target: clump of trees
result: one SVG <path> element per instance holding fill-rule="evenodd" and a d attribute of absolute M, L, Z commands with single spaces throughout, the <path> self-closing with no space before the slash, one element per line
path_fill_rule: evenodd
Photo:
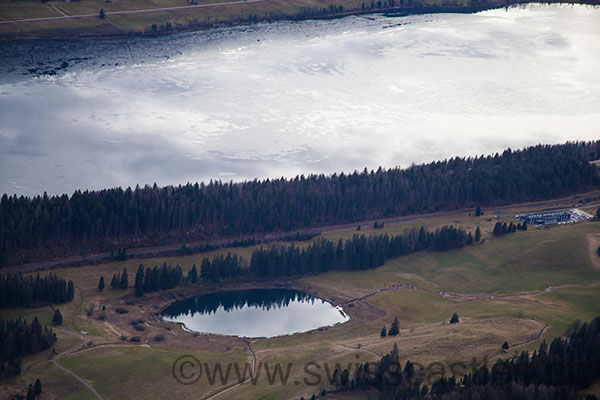
<path fill-rule="evenodd" d="M 140 264 L 136 273 L 135 282 L 135 292 L 136 296 L 141 296 L 146 293 L 170 289 L 180 284 L 183 279 L 183 274 L 180 266 L 171 266 L 164 263 L 161 267 L 147 268 L 144 270 L 143 264 Z M 191 281 L 197 281 L 197 271 L 194 264 L 188 275 Z"/>
<path fill-rule="evenodd" d="M 383 327 L 380 333 L 380 337 L 392 336 L 396 336 L 400 334 L 399 327 L 399 322 L 397 318 L 397 316 L 392 323 L 390 327 L 389 331 L 386 331 L 386 326 L 383 326 Z"/>
<path fill-rule="evenodd" d="M 37 378 L 34 385 L 29 384 L 28 389 L 25 399 L 26 400 L 34 400 L 36 396 L 40 395 L 42 392 L 42 385 L 40 380 L 38 379 Z"/>
<path fill-rule="evenodd" d="M 396 316 L 388 332 L 388 336 L 395 336 L 399 335 L 400 331 L 399 330 L 399 322 L 397 318 Z"/>
<path fill-rule="evenodd" d="M 176 235 L 206 238 L 288 230 L 419 213 L 427 213 L 479 205 L 483 207 L 554 198 L 596 188 L 600 181 L 597 169 L 590 161 L 600 158 L 600 141 L 536 146 L 517 151 L 507 150 L 500 154 L 471 158 L 455 158 L 406 168 L 380 169 L 344 174 L 299 176 L 292 179 L 276 179 L 256 180 L 238 183 L 215 181 L 172 187 L 149 186 L 123 189 L 118 188 L 95 191 L 77 191 L 71 195 L 26 197 L 3 195 L 0 201 L 0 254 L 14 261 L 19 254 L 41 252 L 53 247 L 94 246 L 99 249 L 108 242 L 123 244 L 134 237 L 151 236 L 159 238 Z"/>
<path fill-rule="evenodd" d="M 127 289 L 129 286 L 127 269 L 125 268 L 124 268 L 122 273 L 120 273 L 114 274 L 111 280 L 111 288 L 116 289 Z"/>
<path fill-rule="evenodd" d="M 34 307 L 41 306 L 53 303 L 58 304 L 71 301 L 74 297 L 74 286 L 72 280 L 66 281 L 51 273 L 43 277 L 38 274 L 35 277 L 9 273 L 0 275 L 0 308 L 11 307 Z"/>
<path fill-rule="evenodd" d="M 10 375 L 19 375 L 21 371 L 21 364 L 20 357 L 42 351 L 53 346 L 56 342 L 56 336 L 50 329 L 42 327 L 36 315 L 31 323 L 21 318 L 11 319 L 0 316 L 0 356 L 0 373 Z"/>
<path fill-rule="evenodd" d="M 497 222 L 494 227 L 493 232 L 494 236 L 501 236 L 509 233 L 513 233 L 518 230 L 527 231 L 527 223 L 525 222 L 516 224 L 516 225 L 512 222 L 507 225 L 507 223 Z"/>

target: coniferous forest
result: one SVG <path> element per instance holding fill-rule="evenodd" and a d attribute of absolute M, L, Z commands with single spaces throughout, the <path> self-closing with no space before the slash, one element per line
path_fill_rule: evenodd
<path fill-rule="evenodd" d="M 71 280 L 67 281 L 59 278 L 54 274 L 51 273 L 41 278 L 39 274 L 36 277 L 17 274 L 4 274 L 0 275 L 0 308 L 11 307 L 34 307 L 41 306 L 53 303 L 58 304 L 68 302 L 72 300 L 74 296 L 74 286 Z"/>
<path fill-rule="evenodd" d="M 96 191 L 77 191 L 71 195 L 25 197 L 3 195 L 0 204 L 0 260 L 14 262 L 17 253 L 26 251 L 30 255 L 48 248 L 83 246 L 96 249 L 135 239 L 140 241 L 175 236 L 199 239 L 296 229 L 382 217 L 434 212 L 478 205 L 495 206 L 518 202 L 549 199 L 581 192 L 597 187 L 600 182 L 596 167 L 589 162 L 600 158 L 600 141 L 536 146 L 517 151 L 506 150 L 501 154 L 471 158 L 458 158 L 405 168 L 382 169 L 345 174 L 300 176 L 293 179 L 254 180 L 235 184 L 218 181 L 174 187 L 149 186 L 124 189 L 118 188 Z"/>
<path fill-rule="evenodd" d="M 397 399 L 401 400 L 418 399 L 444 400 L 477 399 L 552 400 L 579 399 L 578 390 L 588 387 L 600 377 L 600 316 L 577 328 L 566 338 L 555 338 L 549 346 L 544 342 L 531 354 L 526 351 L 511 359 L 499 360 L 490 368 L 484 365 L 480 366 L 474 370 L 467 370 L 466 366 L 461 370 L 467 374 L 463 377 L 443 377 L 432 382 L 427 382 L 427 375 L 430 371 L 409 361 L 402 365 L 398 348 L 383 356 L 379 362 L 360 364 L 352 374 L 348 369 L 335 371 L 331 383 L 341 390 L 354 390 L 358 388 L 377 388 L 380 392 L 380 400 Z"/>

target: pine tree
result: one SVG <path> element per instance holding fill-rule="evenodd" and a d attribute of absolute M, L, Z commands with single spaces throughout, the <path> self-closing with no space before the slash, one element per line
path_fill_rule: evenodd
<path fill-rule="evenodd" d="M 144 290 L 144 265 L 140 264 L 136 273 L 135 282 L 135 294 L 138 298 L 139 297 L 143 296 Z"/>
<path fill-rule="evenodd" d="M 507 342 L 505 341 L 502 346 L 503 351 L 504 350 L 508 350 L 509 348 L 509 346 Z"/>
<path fill-rule="evenodd" d="M 74 285 L 72 281 L 70 280 L 68 281 L 67 290 L 67 301 L 69 301 L 73 300 L 74 296 Z"/>
<path fill-rule="evenodd" d="M 479 217 L 479 215 L 480 217 L 483 213 L 479 205 L 478 205 L 475 212 L 475 216 Z"/>
<path fill-rule="evenodd" d="M 386 328 L 387 327 L 383 326 L 380 334 L 380 337 L 384 337 L 388 335 L 387 334 Z"/>
<path fill-rule="evenodd" d="M 194 264 L 188 273 L 188 281 L 193 284 L 196 284 L 198 280 L 198 274 L 197 269 L 195 264 Z"/>
<path fill-rule="evenodd" d="M 213 269 L 211 262 L 208 258 L 204 258 L 201 265 L 201 269 L 200 273 L 203 280 L 207 281 L 212 279 L 213 271 L 212 273 Z"/>
<path fill-rule="evenodd" d="M 128 287 L 128 279 L 127 270 L 128 269 L 124 268 L 121 276 L 120 287 L 122 289 L 127 289 Z"/>
<path fill-rule="evenodd" d="M 455 313 L 457 312 L 453 313 L 452 318 L 451 316 L 450 323 L 453 324 L 458 323 L 459 321 L 459 317 L 457 313 Z"/>
<path fill-rule="evenodd" d="M 38 316 L 35 316 L 32 322 L 31 326 L 31 330 L 33 334 L 38 334 L 42 332 L 42 328 L 37 317 Z"/>
<path fill-rule="evenodd" d="M 104 19 L 105 17 L 105 13 L 103 9 L 104 8 L 101 8 L 99 13 L 99 17 L 100 19 Z"/>
<path fill-rule="evenodd" d="M 60 309 L 56 309 L 53 316 L 52 321 L 53 324 L 56 325 L 62 325 L 63 319 L 62 315 L 59 310 Z"/>
<path fill-rule="evenodd" d="M 396 316 L 388 332 L 388 336 L 395 336 L 399 334 L 399 322 L 397 318 Z"/>
<path fill-rule="evenodd" d="M 38 379 L 40 378 L 36 379 L 34 386 L 34 394 L 37 395 L 41 394 L 42 392 L 42 385 L 40 379 Z"/>
<path fill-rule="evenodd" d="M 479 242 L 481 238 L 481 231 L 479 226 L 477 226 L 474 239 L 476 241 L 474 242 Z"/>
<path fill-rule="evenodd" d="M 26 400 L 33 400 L 35 399 L 35 395 L 33 386 L 30 384 L 28 388 L 27 394 L 26 396 Z"/>
<path fill-rule="evenodd" d="M 99 291 L 103 291 L 104 287 L 105 289 L 105 284 L 103 276 L 101 276 L 98 284 L 98 289 Z"/>

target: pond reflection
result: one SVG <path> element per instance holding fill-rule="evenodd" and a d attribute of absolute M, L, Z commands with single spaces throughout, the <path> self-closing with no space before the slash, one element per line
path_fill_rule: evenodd
<path fill-rule="evenodd" d="M 254 289 L 250 290 L 231 291 L 212 293 L 193 298 L 177 301 L 161 312 L 160 317 L 163 321 L 182 323 L 188 331 L 250 337 L 271 337 L 291 334 L 301 332 L 345 322 L 349 319 L 342 309 L 323 300 L 298 291 L 286 289 Z"/>

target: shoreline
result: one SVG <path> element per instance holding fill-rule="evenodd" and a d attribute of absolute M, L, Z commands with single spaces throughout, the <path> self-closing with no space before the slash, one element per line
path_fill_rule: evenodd
<path fill-rule="evenodd" d="M 406 5 L 371 8 L 352 9 L 323 14 L 319 12 L 308 14 L 283 14 L 258 19 L 221 21 L 206 23 L 191 24 L 187 26 L 177 26 L 168 30 L 152 32 L 144 31 L 119 32 L 114 34 L 102 34 L 86 33 L 84 29 L 70 29 L 66 28 L 64 33 L 52 35 L 33 34 L 21 36 L 18 32 L 11 34 L 0 34 L 0 43 L 5 43 L 44 40 L 54 41 L 71 40 L 113 40 L 146 37 L 163 37 L 179 33 L 203 31 L 219 28 L 246 26 L 264 23 L 285 22 L 298 22 L 316 20 L 333 20 L 353 16 L 380 14 L 396 17 L 402 17 L 414 15 L 441 14 L 472 14 L 480 12 L 505 8 L 506 9 L 530 5 L 585 5 L 595 7 L 600 5 L 600 0 L 590 0 L 568 1 L 561 0 L 551 1 L 501 1 L 497 2 L 492 0 L 482 4 L 438 5 L 432 4 Z M 28 24 L 33 22 L 21 22 L 15 21 L 14 24 Z M 98 18 L 94 16 L 81 16 L 81 18 Z M 11 25 L 7 21 L 6 25 Z"/>

